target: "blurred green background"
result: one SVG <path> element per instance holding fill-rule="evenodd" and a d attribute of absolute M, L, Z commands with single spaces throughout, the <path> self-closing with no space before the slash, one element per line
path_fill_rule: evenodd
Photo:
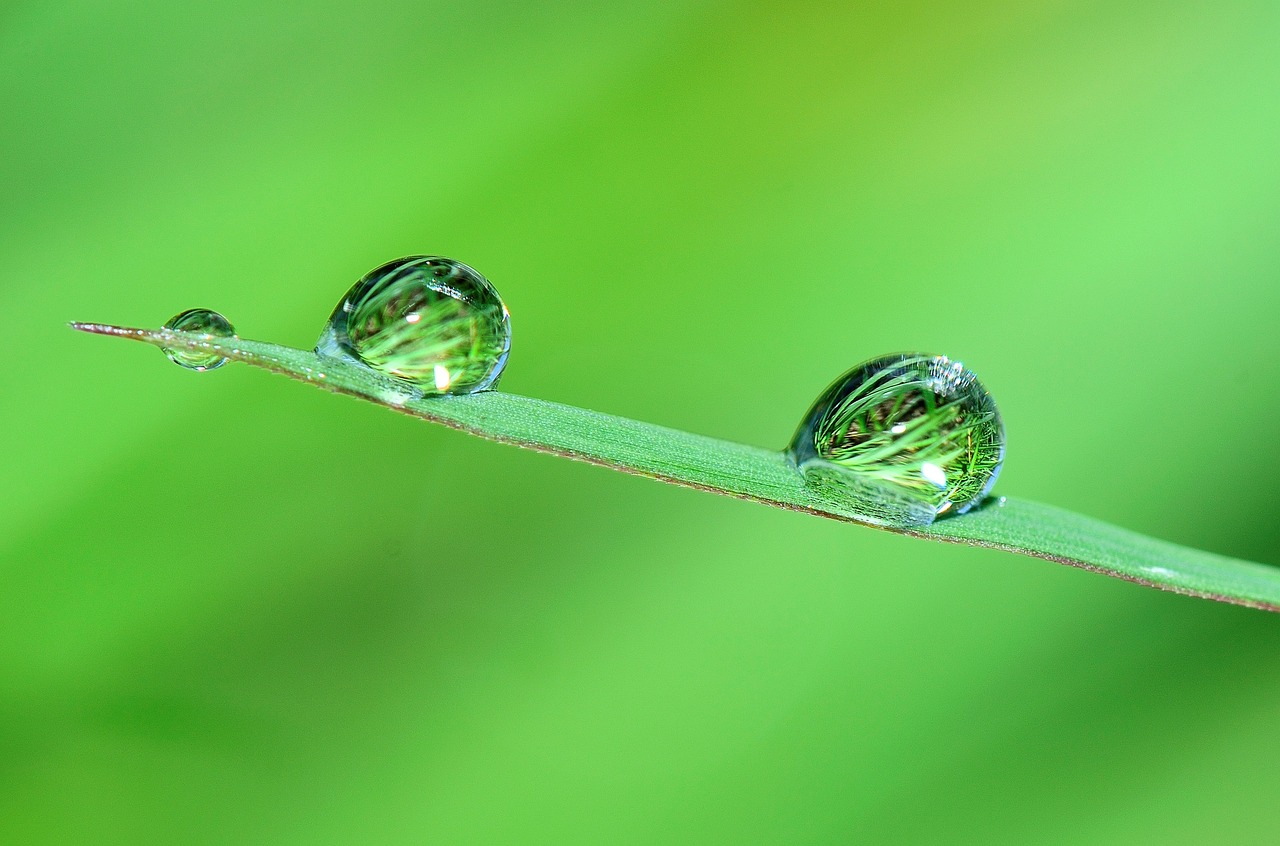
<path fill-rule="evenodd" d="M 0 388 L 5 454 L 0 509 L 0 840 L 17 843 L 1275 842 L 1280 804 L 1280 616 L 1166 594 L 1022 556 L 917 541 L 669 486 L 492 444 L 238 366 L 196 376 L 145 347 L 70 333 L 69 318 L 153 325 L 192 305 L 222 310 L 245 336 L 308 347 L 341 293 L 365 271 L 399 254 L 440 253 L 469 262 L 497 284 L 513 313 L 514 351 L 502 388 L 749 443 L 782 446 L 810 400 L 846 367 L 884 352 L 918 348 L 963 358 L 998 397 L 1011 437 L 1000 493 L 1044 500 L 1181 543 L 1280 565 L 1274 490 L 1280 375 L 1280 5 L 1259 2 L 709 3 L 178 3 L 8 1 L 0 11 L 0 276 L 5 321 Z"/>

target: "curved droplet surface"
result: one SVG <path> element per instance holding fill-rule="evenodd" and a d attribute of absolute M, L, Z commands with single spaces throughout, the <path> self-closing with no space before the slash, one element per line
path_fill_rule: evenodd
<path fill-rule="evenodd" d="M 164 328 L 176 331 L 204 334 L 210 338 L 227 337 L 235 337 L 235 329 L 227 319 L 215 311 L 199 308 L 183 311 L 164 324 Z M 166 355 L 175 363 L 185 368 L 201 372 L 216 369 L 227 362 L 226 358 L 214 352 L 195 350 L 184 348 L 165 348 Z"/>
<path fill-rule="evenodd" d="M 1005 452 L 1005 431 L 994 400 L 970 369 L 943 356 L 920 353 L 903 353 L 870 360 L 845 373 L 818 398 L 802 422 L 790 446 L 789 452 L 808 481 L 838 500 L 846 491 L 852 499 L 851 509 L 879 523 L 904 527 L 926 525 L 940 515 L 964 513 L 985 498 L 999 475 Z"/>
<path fill-rule="evenodd" d="M 509 313 L 494 287 L 475 270 L 456 260 L 435 256 L 411 256 L 389 262 L 368 273 L 352 287 L 335 309 L 315 351 L 321 354 L 348 354 L 374 369 L 411 384 L 423 394 L 468 394 L 492 388 L 500 377 L 509 355 L 511 335 Z"/>

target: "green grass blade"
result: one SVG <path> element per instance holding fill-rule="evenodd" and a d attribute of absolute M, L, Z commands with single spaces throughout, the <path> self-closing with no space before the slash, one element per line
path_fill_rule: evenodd
<path fill-rule="evenodd" d="M 783 453 L 739 444 L 556 403 L 493 391 L 468 396 L 413 398 L 400 383 L 353 362 L 259 341 L 74 322 L 78 330 L 138 340 L 155 346 L 217 352 L 226 357 L 487 438 L 690 487 L 885 529 L 861 517 L 805 480 Z M 1059 562 L 1169 591 L 1280 612 L 1280 568 L 1222 556 L 1157 540 L 1052 506 L 1008 498 L 957 517 L 944 518 L 925 528 L 895 531 L 922 538 L 1001 549 Z"/>

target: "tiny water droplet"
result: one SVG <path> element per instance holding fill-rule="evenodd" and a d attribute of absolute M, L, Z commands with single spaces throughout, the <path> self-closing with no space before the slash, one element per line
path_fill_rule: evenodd
<path fill-rule="evenodd" d="M 334 311 L 316 347 L 317 354 L 348 355 L 374 369 L 413 384 L 422 394 L 472 394 L 495 386 L 508 359 L 511 338 L 509 314 L 497 291 L 483 276 L 465 264 L 447 258 L 431 256 L 410 256 L 386 263 L 365 275 L 350 289 Z"/>
<path fill-rule="evenodd" d="M 197 308 L 184 311 L 176 315 L 163 325 L 170 330 L 204 334 L 207 338 L 235 336 L 235 330 L 231 323 L 219 313 L 206 309 Z M 165 348 L 164 351 L 171 361 L 185 368 L 201 372 L 216 369 L 226 363 L 228 359 L 215 352 L 182 348 Z"/>
<path fill-rule="evenodd" d="M 870 360 L 844 374 L 822 394 L 807 413 L 788 450 L 810 484 L 829 498 L 845 498 L 845 512 L 896 527 L 927 525 L 940 515 L 962 514 L 984 499 L 998 477 L 1005 451 L 1005 430 L 993 399 L 971 371 L 943 356 L 909 352 Z"/>

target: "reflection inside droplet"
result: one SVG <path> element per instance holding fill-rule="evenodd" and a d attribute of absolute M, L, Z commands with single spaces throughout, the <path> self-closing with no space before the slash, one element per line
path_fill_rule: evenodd
<path fill-rule="evenodd" d="M 197 308 L 183 311 L 164 324 L 164 328 L 176 331 L 203 334 L 206 338 L 225 337 L 234 337 L 235 331 L 231 323 L 219 313 L 208 309 Z M 220 354 L 221 346 L 214 343 L 211 350 L 196 350 L 184 347 L 164 348 L 166 355 L 177 365 L 200 372 L 216 369 L 226 363 L 228 359 Z"/>
<path fill-rule="evenodd" d="M 510 350 L 510 324 L 508 311 L 493 286 L 471 267 L 451 259 L 428 256 L 412 256 L 386 263 L 365 276 L 350 290 L 333 313 L 317 345 L 317 354 L 352 357 L 373 369 L 413 385 L 420 394 L 468 394 L 494 387 L 501 375 Z"/>
<path fill-rule="evenodd" d="M 926 524 L 941 514 L 962 514 L 984 499 L 997 479 L 1004 455 L 1004 429 L 993 399 L 970 370 L 944 356 L 912 353 L 875 358 L 844 374 L 819 397 L 803 420 L 788 450 L 807 482 L 820 478 L 823 489 L 835 492 L 845 480 L 853 498 L 865 498 L 869 492 L 887 501 L 916 503 L 905 512 L 906 525 Z"/>

